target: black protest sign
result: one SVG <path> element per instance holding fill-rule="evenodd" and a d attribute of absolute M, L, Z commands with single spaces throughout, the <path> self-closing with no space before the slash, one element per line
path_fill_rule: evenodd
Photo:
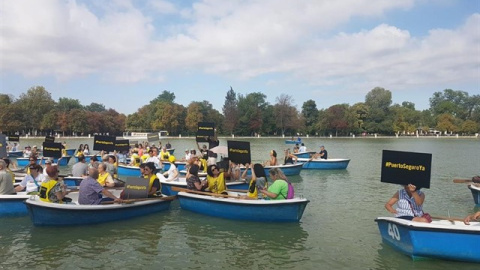
<path fill-rule="evenodd" d="M 7 157 L 7 153 L 6 146 L 7 146 L 6 139 L 6 135 L 2 134 L 0 134 L 0 158 L 5 158 Z"/>
<path fill-rule="evenodd" d="M 118 151 L 129 151 L 130 147 L 129 140 L 116 140 L 115 143 L 115 150 Z"/>
<path fill-rule="evenodd" d="M 125 185 L 122 198 L 125 199 L 147 198 L 148 196 L 149 179 L 143 178 L 128 177 L 125 182 Z"/>
<path fill-rule="evenodd" d="M 403 185 L 413 184 L 418 188 L 430 188 L 431 168 L 432 154 L 411 152 L 394 151 L 388 150 L 383 150 L 382 158 L 381 177 L 381 182 L 391 183 Z"/>
<path fill-rule="evenodd" d="M 18 135 L 8 135 L 8 139 L 7 140 L 11 142 L 19 142 L 20 138 L 20 136 Z"/>
<path fill-rule="evenodd" d="M 115 145 L 116 137 L 111 136 L 107 136 L 95 135 L 94 138 L 94 143 L 93 150 L 111 152 L 115 150 Z"/>
<path fill-rule="evenodd" d="M 46 136 L 45 138 L 45 142 L 52 142 L 52 144 L 55 140 L 55 137 L 50 136 Z"/>
<path fill-rule="evenodd" d="M 147 141 L 150 142 L 154 142 L 159 141 L 159 137 L 158 133 L 149 133 L 151 134 L 147 134 Z"/>
<path fill-rule="evenodd" d="M 43 142 L 43 156 L 45 157 L 58 158 L 62 157 L 62 145 L 61 143 Z"/>
<path fill-rule="evenodd" d="M 215 134 L 215 124 L 211 122 L 198 122 L 198 127 L 196 135 L 196 141 L 199 142 L 206 142 L 210 141 L 208 139 L 209 136 L 214 136 Z"/>
<path fill-rule="evenodd" d="M 228 153 L 229 160 L 233 162 L 238 164 L 242 164 L 251 163 L 251 157 L 250 144 L 249 142 L 241 141 L 227 141 Z"/>

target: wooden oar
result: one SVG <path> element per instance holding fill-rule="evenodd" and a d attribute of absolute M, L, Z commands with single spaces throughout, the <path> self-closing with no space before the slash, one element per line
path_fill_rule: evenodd
<path fill-rule="evenodd" d="M 456 183 L 471 183 L 474 182 L 470 179 L 453 179 L 453 182 Z"/>
<path fill-rule="evenodd" d="M 454 217 L 438 216 L 431 216 L 432 219 L 444 220 L 448 220 L 452 222 L 455 221 L 459 221 L 463 222 L 464 220 L 465 219 Z"/>
<path fill-rule="evenodd" d="M 239 197 L 237 196 L 228 195 L 212 193 L 208 192 L 199 191 L 191 190 L 183 188 L 172 186 L 172 190 L 174 191 L 181 192 L 185 192 L 197 194 L 203 195 L 207 195 L 216 197 L 233 198 L 239 199 Z"/>

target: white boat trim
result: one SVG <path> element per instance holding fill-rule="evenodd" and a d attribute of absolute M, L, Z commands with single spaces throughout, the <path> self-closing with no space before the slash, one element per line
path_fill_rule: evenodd
<path fill-rule="evenodd" d="M 197 199 L 206 200 L 214 202 L 226 202 L 235 204 L 250 205 L 273 205 L 292 204 L 304 202 L 308 202 L 308 200 L 304 198 L 297 198 L 285 200 L 253 200 L 228 197 L 212 196 L 201 194 L 203 195 L 193 193 L 185 192 L 179 192 L 178 194 L 181 200 L 181 196 Z M 240 196 L 245 195 L 245 193 L 231 192 L 227 192 L 231 196 Z"/>
<path fill-rule="evenodd" d="M 476 232 L 480 233 L 480 222 L 470 222 L 470 225 L 465 225 L 462 221 L 438 220 L 434 220 L 430 223 L 418 222 L 402 219 L 391 217 L 378 217 L 377 220 L 383 220 L 392 222 L 414 228 L 420 228 L 423 230 L 430 228 L 433 229 L 437 229 L 454 230 L 465 231 Z"/>

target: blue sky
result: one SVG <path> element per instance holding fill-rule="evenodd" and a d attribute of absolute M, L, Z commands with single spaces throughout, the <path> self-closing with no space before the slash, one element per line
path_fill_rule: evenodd
<path fill-rule="evenodd" d="M 240 95 L 262 91 L 272 105 L 281 94 L 291 95 L 299 111 L 304 101 L 313 99 L 319 109 L 342 103 L 353 104 L 364 101 L 366 93 L 378 85 L 391 91 L 394 104 L 406 101 L 415 103 L 417 109 L 428 109 L 431 94 L 448 88 L 466 91 L 471 95 L 480 94 L 480 0 L 355 0 L 319 1 L 288 0 L 229 1 L 217 0 L 195 1 L 133 1 L 125 0 L 103 1 L 66 1 L 0 0 L 0 93 L 10 94 L 17 98 L 32 86 L 43 85 L 56 101 L 61 97 L 79 99 L 84 106 L 96 101 L 125 114 L 133 113 L 165 90 L 175 93 L 177 103 L 187 106 L 190 102 L 207 100 L 220 112 L 230 86 Z"/>

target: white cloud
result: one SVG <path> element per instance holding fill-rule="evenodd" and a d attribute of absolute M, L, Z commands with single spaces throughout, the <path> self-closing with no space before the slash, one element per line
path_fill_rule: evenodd
<path fill-rule="evenodd" d="M 177 71 L 198 71 L 245 79 L 273 73 L 282 73 L 312 85 L 327 86 L 340 83 L 347 87 L 370 87 L 374 85 L 399 85 L 424 84 L 434 80 L 441 82 L 478 79 L 480 14 L 473 14 L 464 25 L 457 29 L 433 29 L 426 37 L 412 37 L 408 30 L 384 24 L 355 33 L 338 33 L 332 37 L 328 33 L 358 17 L 382 17 L 388 10 L 412 8 L 414 0 L 284 1 L 271 0 L 259 1 L 237 1 L 207 0 L 196 3 L 190 8 L 180 8 L 166 1 L 150 1 L 145 5 L 154 9 L 158 17 L 153 18 L 141 12 L 146 7 L 137 7 L 135 1 L 119 0 L 112 2 L 92 2 L 93 8 L 77 1 L 31 1 L 23 0 L 11 1 L 1 0 L 0 44 L 1 70 L 22 74 L 29 77 L 52 75 L 62 80 L 99 73 L 100 77 L 118 82 L 136 82 L 144 80 L 168 80 L 167 73 Z M 173 24 L 155 24 L 155 19 L 179 13 L 186 20 Z M 100 8 L 102 12 L 95 12 L 94 8 Z"/>

